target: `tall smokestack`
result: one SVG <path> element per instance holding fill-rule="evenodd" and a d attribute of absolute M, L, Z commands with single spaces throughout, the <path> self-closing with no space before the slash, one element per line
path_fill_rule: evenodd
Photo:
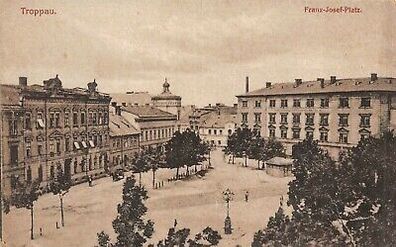
<path fill-rule="evenodd" d="M 250 77 L 246 76 L 246 93 L 250 92 L 249 91 L 249 78 Z"/>

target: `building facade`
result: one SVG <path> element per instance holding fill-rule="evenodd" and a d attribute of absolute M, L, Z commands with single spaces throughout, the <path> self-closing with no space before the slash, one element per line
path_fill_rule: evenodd
<path fill-rule="evenodd" d="M 371 135 L 376 136 L 385 131 L 394 128 L 396 123 L 396 82 L 395 78 L 378 77 L 376 73 L 367 78 L 337 79 L 334 75 L 328 80 L 319 77 L 316 81 L 303 81 L 297 78 L 294 83 L 274 83 L 267 82 L 265 87 L 248 93 L 248 84 L 246 93 L 238 96 L 238 121 L 241 127 L 246 127 L 257 130 L 264 138 L 276 138 L 285 145 L 287 154 L 292 154 L 292 145 L 308 137 L 318 140 L 320 145 L 328 150 L 331 156 L 338 159 L 340 150 L 347 149 L 357 144 L 361 138 L 365 138 Z"/>
<path fill-rule="evenodd" d="M 133 159 L 139 152 L 139 139 L 140 133 L 127 119 L 122 116 L 122 112 L 120 107 L 116 107 L 113 111 L 110 112 L 109 124 L 110 132 L 110 145 L 111 147 L 109 153 L 110 155 L 109 170 L 113 171 L 120 168 L 125 169 L 129 169 L 132 164 Z"/>
<path fill-rule="evenodd" d="M 88 89 L 79 88 L 69 89 L 63 88 L 61 80 L 57 77 L 43 81 L 43 85 L 27 85 L 27 77 L 21 77 L 18 85 L 2 85 L 1 92 L 5 93 L 4 88 L 18 96 L 23 113 L 23 120 L 18 129 L 23 128 L 23 143 L 18 145 L 18 150 L 8 140 L 2 143 L 2 150 L 10 150 L 9 154 L 5 151 L 2 157 L 9 162 L 15 159 L 15 153 L 19 154 L 17 158 L 23 160 L 24 178 L 29 181 L 38 179 L 45 188 L 55 176 L 57 171 L 61 170 L 71 175 L 73 182 L 83 181 L 88 174 L 94 177 L 103 175 L 108 163 L 108 152 L 110 147 L 109 128 L 108 122 L 110 97 L 97 91 L 97 85 L 95 81 L 88 83 Z"/>
<path fill-rule="evenodd" d="M 233 107 L 222 106 L 215 111 L 213 111 L 206 115 L 199 126 L 199 134 L 202 140 L 206 142 L 212 146 L 216 146 L 223 147 L 227 146 L 228 137 L 233 134 L 236 128 L 237 124 L 237 109 Z"/>
<path fill-rule="evenodd" d="M 175 95 L 170 92 L 169 87 L 170 89 L 170 84 L 168 83 L 167 78 L 165 78 L 165 82 L 163 84 L 163 90 L 161 94 L 154 96 L 151 98 L 153 106 L 154 106 L 166 112 L 172 113 L 172 114 L 176 115 L 178 121 L 180 118 L 181 98 L 180 96 Z"/>

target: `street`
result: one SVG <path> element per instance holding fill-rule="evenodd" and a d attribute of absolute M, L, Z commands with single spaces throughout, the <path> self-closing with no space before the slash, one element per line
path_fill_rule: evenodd
<path fill-rule="evenodd" d="M 279 205 L 279 198 L 287 194 L 287 184 L 291 178 L 280 178 L 270 177 L 261 170 L 256 170 L 257 164 L 252 162 L 248 168 L 235 165 L 225 163 L 222 151 L 214 150 L 211 156 L 212 169 L 203 177 L 194 176 L 183 181 L 167 182 L 167 179 L 175 174 L 175 170 L 163 169 L 159 170 L 156 175 L 157 181 L 164 181 L 164 187 L 155 190 L 151 189 L 152 179 L 152 172 L 143 173 L 143 183 L 148 190 L 149 198 L 146 203 L 148 209 L 147 218 L 155 221 L 155 234 L 147 243 L 156 243 L 161 239 L 166 237 L 169 228 L 173 226 L 175 218 L 178 222 L 177 228 L 191 228 L 191 237 L 208 226 L 219 231 L 223 238 L 218 246 L 250 246 L 254 232 L 265 227 L 269 217 L 273 215 Z M 109 177 L 94 181 L 91 188 L 85 183 L 73 187 L 64 199 L 65 209 L 65 227 L 56 230 L 56 223 L 60 218 L 58 197 L 51 194 L 42 195 L 35 205 L 35 240 L 29 240 L 30 220 L 29 210 L 12 208 L 8 215 L 4 215 L 5 239 L 7 246 L 92 246 L 96 245 L 96 234 L 102 230 L 108 233 L 114 240 L 114 234 L 111 223 L 116 215 L 116 205 L 120 202 L 123 180 L 115 182 Z M 230 235 L 225 235 L 223 230 L 226 213 L 226 207 L 221 194 L 226 188 L 230 188 L 235 194 L 229 210 L 234 232 Z M 245 202 L 244 196 L 247 189 L 249 193 L 249 201 Z M 43 231 L 43 236 L 38 235 L 41 227 Z M 241 162 L 237 158 L 236 163 Z"/>

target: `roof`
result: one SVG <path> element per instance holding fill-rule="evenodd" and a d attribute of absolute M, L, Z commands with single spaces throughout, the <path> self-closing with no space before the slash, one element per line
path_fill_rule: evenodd
<path fill-rule="evenodd" d="M 287 166 L 292 165 L 293 161 L 293 159 L 280 157 L 274 157 L 266 161 L 267 165 L 268 164 L 279 166 Z"/>
<path fill-rule="evenodd" d="M 120 106 L 124 103 L 127 105 L 150 105 L 151 103 L 151 95 L 147 92 L 128 92 L 126 93 L 116 93 L 110 94 L 112 98 L 112 102 L 117 102 Z"/>
<path fill-rule="evenodd" d="M 120 136 L 133 135 L 140 134 L 140 133 L 127 119 L 122 116 L 116 115 L 114 113 L 110 113 L 109 118 L 109 122 L 110 136 Z"/>
<path fill-rule="evenodd" d="M 189 106 L 181 106 L 180 109 L 180 117 L 179 122 L 184 123 L 189 123 L 190 114 L 191 115 L 192 115 L 195 109 L 195 106 L 191 105 L 187 105 Z"/>
<path fill-rule="evenodd" d="M 139 117 L 140 118 L 159 118 L 176 120 L 177 116 L 168 112 L 164 111 L 161 110 L 153 106 L 146 106 L 148 105 L 142 106 L 129 106 L 131 105 L 124 107 L 121 108 L 125 111 L 135 115 Z"/>
<path fill-rule="evenodd" d="M 310 94 L 331 93 L 354 92 L 373 92 L 377 91 L 388 92 L 396 92 L 396 79 L 389 77 L 378 77 L 375 81 L 371 81 L 371 78 L 359 78 L 341 79 L 337 79 L 335 83 L 331 83 L 330 80 L 325 80 L 323 89 L 320 81 L 304 81 L 298 86 L 294 83 L 289 82 L 285 83 L 273 83 L 270 88 L 263 88 L 246 93 L 247 94 L 237 95 L 237 97 L 271 96 L 274 95 L 287 95 Z"/>
<path fill-rule="evenodd" d="M 225 112 L 221 112 L 215 111 L 217 112 L 211 112 L 210 114 L 206 115 L 204 120 L 202 122 L 202 127 L 211 127 L 224 128 L 227 123 L 232 123 L 236 124 L 237 123 L 237 119 L 236 114 L 232 114 Z"/>

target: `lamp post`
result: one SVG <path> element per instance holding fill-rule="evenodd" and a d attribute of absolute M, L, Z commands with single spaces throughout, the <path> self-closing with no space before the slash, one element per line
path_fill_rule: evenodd
<path fill-rule="evenodd" d="M 232 228 L 231 219 L 229 215 L 230 207 L 230 203 L 233 199 L 234 193 L 228 188 L 224 191 L 223 192 L 223 199 L 226 203 L 227 207 L 227 214 L 226 214 L 224 230 L 225 234 L 231 234 L 232 232 Z"/>

